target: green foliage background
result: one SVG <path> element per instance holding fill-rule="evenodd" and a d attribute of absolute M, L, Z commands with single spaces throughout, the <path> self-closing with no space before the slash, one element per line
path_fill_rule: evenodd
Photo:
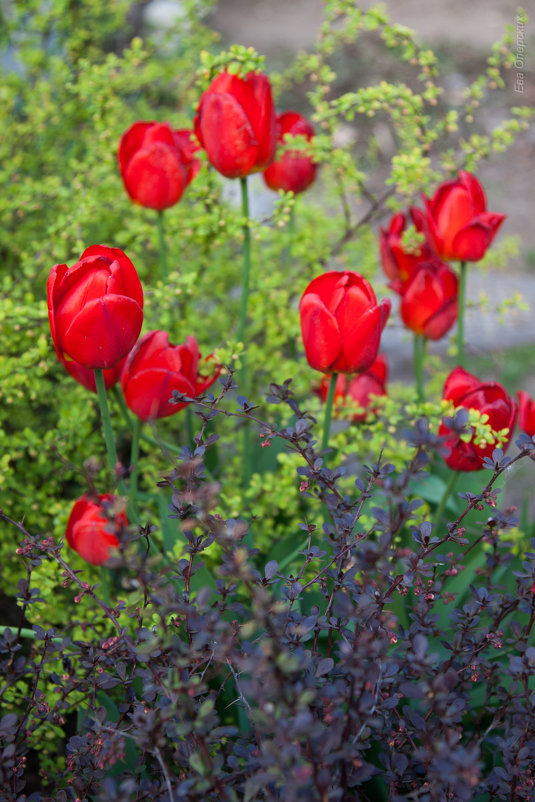
<path fill-rule="evenodd" d="M 477 107 L 490 92 L 504 89 L 504 73 L 514 62 L 512 29 L 490 54 L 485 74 L 468 88 L 462 106 L 445 109 L 437 60 L 431 51 L 420 48 L 409 29 L 390 24 L 382 6 L 364 13 L 350 0 L 325 0 L 325 22 L 316 46 L 281 72 L 269 71 L 279 110 L 307 90 L 302 109 L 318 128 L 313 153 L 321 164 L 319 183 L 305 198 L 279 197 L 268 220 L 252 221 L 253 277 L 247 343 L 236 343 L 242 235 L 240 211 L 228 201 L 227 182 L 205 165 L 179 204 L 164 215 L 171 276 L 164 287 L 159 279 L 155 214 L 129 202 L 116 167 L 118 138 L 136 119 L 168 120 L 174 127 L 190 127 L 200 93 L 214 73 L 225 66 L 245 71 L 267 66 L 252 50 L 237 46 L 222 54 L 216 36 L 203 21 L 212 4 L 206 0 L 188 0 L 180 25 L 163 42 L 139 37 L 134 29 L 133 6 L 125 0 L 52 1 L 46 7 L 37 0 L 3 3 L 1 45 L 7 55 L 0 91 L 0 247 L 2 268 L 0 274 L 0 496 L 2 509 L 14 519 L 25 517 L 28 529 L 62 537 L 71 504 L 94 481 L 99 493 L 111 490 L 95 398 L 66 375 L 55 359 L 46 314 L 45 285 L 53 263 L 73 264 L 88 245 L 99 243 L 123 248 L 135 264 L 145 288 L 145 330 L 167 329 L 174 344 L 193 333 L 204 355 L 214 352 L 222 362 L 238 364 L 242 347 L 247 348 L 252 400 L 261 400 L 270 383 L 292 377 L 295 392 L 319 416 L 320 404 L 310 392 L 316 379 L 301 352 L 297 303 L 308 281 L 327 268 L 356 269 L 372 281 L 380 298 L 385 280 L 378 275 L 377 220 L 410 202 L 461 167 L 473 170 L 479 160 L 505 148 L 526 125 L 530 110 L 518 106 L 491 135 L 482 134 L 477 124 Z M 211 467 L 221 486 L 221 514 L 255 517 L 255 543 L 265 555 L 294 550 L 300 536 L 297 524 L 309 511 L 310 502 L 300 497 L 295 458 L 274 448 L 261 450 L 258 433 L 253 434 L 258 471 L 245 493 L 240 484 L 241 441 L 232 422 L 216 422 L 221 439 Z M 342 455 L 359 460 L 384 448 L 387 458 L 401 465 L 406 455 L 399 443 L 398 427 L 422 410 L 407 406 L 411 393 L 393 386 L 385 412 L 377 421 L 361 427 L 339 425 L 333 443 Z M 337 91 L 336 63 L 342 50 L 373 30 L 403 67 L 408 80 Z M 398 149 L 388 165 L 381 163 L 373 136 L 357 157 L 351 143 L 340 146 L 336 134 L 342 122 L 359 120 L 366 134 L 368 118 L 381 115 L 392 129 Z M 171 468 L 172 454 L 144 445 L 141 459 L 147 518 L 158 519 L 153 485 Z M 4 526 L 0 540 L 1 588 L 9 596 L 22 568 L 16 554 L 17 532 Z M 68 620 L 68 599 L 58 595 L 55 567 L 42 566 L 42 587 L 51 591 L 50 623 Z M 187 441 L 185 412 L 159 423 L 153 435 L 179 447 Z M 112 399 L 112 413 L 121 457 L 128 465 L 130 438 L 117 401 Z M 373 195 L 368 188 L 369 177 L 386 169 L 383 194 Z M 424 409 L 436 423 L 441 409 L 432 403 Z M 438 393 L 443 375 L 438 369 L 431 385 Z M 159 521 L 169 540 L 169 522 Z M 295 230 L 288 224 L 294 209 Z"/>

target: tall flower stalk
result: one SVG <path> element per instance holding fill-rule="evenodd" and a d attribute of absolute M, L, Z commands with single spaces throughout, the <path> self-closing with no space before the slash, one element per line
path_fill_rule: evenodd
<path fill-rule="evenodd" d="M 160 209 L 157 213 L 158 243 L 159 249 L 160 277 L 164 285 L 167 281 L 167 250 L 165 238 L 164 219 L 164 211 Z"/>
<path fill-rule="evenodd" d="M 247 177 L 240 178 L 241 200 L 243 243 L 243 258 L 240 307 L 237 337 L 239 342 L 244 342 L 245 334 L 248 302 L 250 283 L 251 261 L 251 243 L 249 219 L 249 203 Z"/>
<path fill-rule="evenodd" d="M 460 268 L 459 285 L 458 316 L 457 339 L 457 361 L 459 366 L 464 367 L 464 316 L 465 308 L 466 286 L 466 261 L 460 261 Z"/>
<path fill-rule="evenodd" d="M 413 363 L 415 379 L 417 400 L 421 403 L 425 400 L 424 391 L 424 365 L 426 349 L 426 340 L 422 335 L 414 334 L 413 347 Z"/>
<path fill-rule="evenodd" d="M 95 368 L 94 372 L 99 406 L 109 466 L 113 477 L 115 478 L 118 460 L 111 420 L 102 370 Z M 126 487 L 121 477 L 117 482 L 119 490 L 123 495 L 127 495 Z"/>
<path fill-rule="evenodd" d="M 329 387 L 325 407 L 323 431 L 322 444 L 322 451 L 328 448 L 332 415 L 336 386 L 338 377 L 338 373 L 333 373 L 330 378 Z"/>
<path fill-rule="evenodd" d="M 251 267 L 251 244 L 249 212 L 249 203 L 247 177 L 240 177 L 243 242 L 243 260 L 240 307 L 237 338 L 239 342 L 244 343 L 245 338 Z M 251 459 L 251 451 L 250 428 L 247 424 L 243 426 L 243 461 L 242 476 L 244 487 L 249 484 L 252 470 Z M 241 357 L 242 364 L 241 373 L 241 383 L 244 393 L 247 393 L 248 386 L 247 367 L 247 358 L 244 352 Z"/>

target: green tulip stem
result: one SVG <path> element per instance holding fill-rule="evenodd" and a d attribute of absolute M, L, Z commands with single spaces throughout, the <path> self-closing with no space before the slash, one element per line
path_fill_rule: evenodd
<path fill-rule="evenodd" d="M 188 447 L 193 449 L 195 448 L 193 428 L 193 416 L 190 403 L 188 404 L 184 410 L 185 414 L 186 428 Z"/>
<path fill-rule="evenodd" d="M 416 333 L 414 334 L 413 351 L 413 364 L 416 388 L 416 393 L 418 402 L 421 403 L 425 400 L 424 393 L 424 366 L 426 347 L 426 341 L 424 337 Z"/>
<path fill-rule="evenodd" d="M 338 377 L 338 373 L 333 373 L 331 376 L 328 391 L 325 408 L 323 432 L 322 445 L 322 450 L 328 449 L 331 422 L 335 391 Z"/>
<path fill-rule="evenodd" d="M 251 242 L 249 222 L 249 205 L 247 177 L 240 178 L 243 226 L 243 262 L 241 296 L 237 337 L 238 341 L 245 345 L 245 335 L 251 268 Z M 242 481 L 244 488 L 249 485 L 252 470 L 251 461 L 251 451 L 250 428 L 246 421 L 243 427 L 243 446 Z M 241 361 L 240 382 L 243 394 L 247 395 L 247 367 L 246 354 L 242 353 L 240 357 Z"/>
<path fill-rule="evenodd" d="M 466 261 L 460 261 L 460 274 L 458 298 L 458 319 L 457 342 L 458 363 L 460 366 L 464 366 L 464 319 L 465 307 L 466 285 Z"/>
<path fill-rule="evenodd" d="M 251 242 L 249 222 L 249 205 L 247 177 L 240 178 L 241 194 L 243 242 L 243 259 L 242 278 L 241 297 L 237 338 L 239 342 L 244 343 L 250 280 L 251 264 Z"/>
<path fill-rule="evenodd" d="M 109 465 L 112 475 L 115 479 L 116 473 L 116 468 L 118 464 L 118 460 L 107 399 L 103 373 L 102 369 L 95 369 L 94 372 L 99 406 L 101 415 L 101 419 L 106 447 Z M 122 495 L 127 495 L 126 489 L 123 480 L 119 479 L 117 484 L 119 490 Z"/>
<path fill-rule="evenodd" d="M 139 456 L 140 446 L 139 442 L 140 438 L 141 420 L 136 416 L 134 416 L 132 428 L 132 438 L 131 447 L 130 466 L 131 464 L 129 502 L 132 509 L 135 510 L 137 507 L 137 496 L 139 468 Z"/>
<path fill-rule="evenodd" d="M 165 239 L 164 222 L 164 211 L 160 209 L 157 213 L 158 239 L 159 246 L 160 276 L 164 285 L 167 281 L 167 252 Z"/>
<path fill-rule="evenodd" d="M 34 630 L 26 628 L 19 628 L 15 626 L 0 625 L 0 635 L 4 634 L 8 630 L 16 634 L 20 637 L 25 638 L 36 639 L 37 635 Z M 58 637 L 51 639 L 53 643 L 62 643 L 63 639 L 64 638 Z"/>
<path fill-rule="evenodd" d="M 289 268 L 292 256 L 293 244 L 295 233 L 295 207 L 293 204 L 289 213 L 287 232 L 287 243 L 284 256 L 284 263 L 286 268 Z"/>
<path fill-rule="evenodd" d="M 461 471 L 452 471 L 449 481 L 445 489 L 435 514 L 434 525 L 436 531 L 440 525 L 447 502 L 453 490 Z"/>
<path fill-rule="evenodd" d="M 133 429 L 133 425 L 132 418 L 128 409 L 123 395 L 118 385 L 114 385 L 111 389 L 112 392 L 115 396 L 115 398 L 119 405 L 124 419 L 130 431 Z"/>
<path fill-rule="evenodd" d="M 282 571 L 296 559 L 301 552 L 308 550 L 310 540 L 310 536 L 306 536 L 308 537 L 295 549 L 279 561 L 278 565 L 279 571 Z"/>

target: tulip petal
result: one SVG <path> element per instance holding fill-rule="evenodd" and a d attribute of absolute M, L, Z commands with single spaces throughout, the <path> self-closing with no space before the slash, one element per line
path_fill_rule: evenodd
<path fill-rule="evenodd" d="M 312 368 L 325 372 L 329 371 L 332 365 L 339 356 L 342 349 L 342 340 L 336 319 L 326 307 L 319 296 L 312 292 L 307 291 L 301 299 L 300 306 L 301 329 L 306 357 Z"/>
<path fill-rule="evenodd" d="M 274 159 L 277 145 L 277 127 L 275 109 L 273 102 L 270 83 L 267 77 L 261 74 L 249 74 L 247 77 L 253 91 L 253 103 L 250 109 L 245 108 L 252 126 L 258 146 L 256 161 L 256 170 L 262 170 L 268 167 Z"/>
<path fill-rule="evenodd" d="M 132 158 L 123 172 L 124 185 L 131 198 L 145 207 L 160 211 L 177 203 L 181 198 L 187 183 L 187 173 L 175 149 L 157 141 L 149 147 L 139 150 Z"/>
<path fill-rule="evenodd" d="M 470 197 L 474 213 L 477 214 L 485 212 L 487 204 L 485 193 L 481 184 L 477 178 L 471 173 L 461 169 L 458 174 L 460 183 L 465 187 Z"/>
<path fill-rule="evenodd" d="M 506 216 L 492 213 L 485 213 L 474 219 L 469 225 L 465 226 L 458 231 L 452 242 L 452 249 L 455 253 L 455 257 L 461 261 L 477 261 L 482 258 L 493 240 L 498 230 Z"/>
<path fill-rule="evenodd" d="M 384 354 L 379 354 L 377 358 L 373 364 L 370 368 L 368 372 L 377 378 L 377 380 L 383 384 L 386 382 L 388 374 L 388 366 L 386 358 Z"/>
<path fill-rule="evenodd" d="M 126 386 L 123 390 L 127 406 L 143 421 L 152 420 L 173 415 L 187 404 L 170 404 L 173 391 L 183 393 L 191 397 L 195 397 L 195 390 L 192 384 L 182 375 L 163 368 L 147 368 L 129 376 Z"/>
<path fill-rule="evenodd" d="M 68 360 L 60 359 L 61 363 L 69 375 L 85 388 L 93 393 L 97 393 L 94 371 L 72 360 Z M 103 370 L 103 375 L 105 388 L 109 389 L 119 381 L 121 371 L 123 367 L 124 360 L 122 360 L 112 368 L 107 370 Z"/>
<path fill-rule="evenodd" d="M 63 346 L 65 351 L 71 358 L 89 368 L 96 369 L 108 369 L 113 367 L 131 350 L 139 335 L 143 320 L 143 314 L 138 302 L 124 296 L 108 295 L 86 303 L 72 321 L 64 333 Z"/>
<path fill-rule="evenodd" d="M 131 126 L 121 137 L 118 150 L 118 159 L 120 172 L 123 173 L 131 159 L 139 149 L 143 147 L 146 132 L 157 123 L 153 121 L 138 121 Z"/>
<path fill-rule="evenodd" d="M 56 297 L 58 293 L 58 289 L 62 282 L 64 277 L 68 270 L 67 265 L 54 265 L 51 270 L 47 280 L 47 298 L 48 314 L 52 338 L 58 359 L 62 359 L 62 350 L 58 344 L 57 338 L 55 317 Z"/>
<path fill-rule="evenodd" d="M 456 406 L 460 405 L 461 401 L 466 394 L 475 390 L 479 387 L 481 383 L 477 377 L 469 373 L 461 366 L 457 366 L 450 374 L 445 381 L 443 392 L 443 398 L 452 401 Z"/>
<path fill-rule="evenodd" d="M 122 250 L 117 248 L 100 245 L 94 245 L 89 247 L 82 253 L 79 264 L 86 261 L 90 257 L 102 256 L 109 260 L 110 270 L 114 275 L 114 279 L 120 280 L 120 284 L 113 284 L 113 292 L 127 295 L 132 298 L 143 308 L 143 292 L 141 283 L 136 270 L 132 262 Z"/>
<path fill-rule="evenodd" d="M 102 515 L 93 520 L 84 516 L 73 528 L 73 547 L 84 560 L 93 565 L 101 565 L 107 561 L 111 555 L 112 549 L 118 546 L 119 542 L 116 536 L 111 532 L 106 531 L 106 527 L 110 525 L 106 518 Z"/>
<path fill-rule="evenodd" d="M 430 315 L 424 323 L 422 333 L 425 338 L 432 340 L 437 340 L 443 337 L 450 329 L 454 324 L 458 316 L 458 301 L 457 296 L 448 298 L 437 311 Z"/>
<path fill-rule="evenodd" d="M 521 430 L 531 437 L 535 434 L 535 403 L 527 393 L 521 389 L 518 393 L 518 424 Z"/>
<path fill-rule="evenodd" d="M 366 310 L 363 314 L 344 330 L 343 347 L 342 355 L 333 365 L 332 370 L 347 373 L 361 372 L 369 369 L 376 359 L 379 347 L 382 328 L 382 314 L 379 305 Z"/>
<path fill-rule="evenodd" d="M 438 434 L 440 438 L 445 438 L 442 445 L 447 451 L 444 457 L 446 463 L 450 469 L 458 471 L 467 472 L 476 471 L 481 469 L 482 459 L 471 441 L 467 443 L 459 438 L 449 427 L 442 423 L 439 428 Z"/>
<path fill-rule="evenodd" d="M 232 95 L 210 92 L 205 94 L 199 110 L 201 141 L 207 153 L 210 163 L 223 175 L 229 178 L 242 177 L 253 171 L 258 153 L 258 143 L 250 123 L 243 108 Z"/>

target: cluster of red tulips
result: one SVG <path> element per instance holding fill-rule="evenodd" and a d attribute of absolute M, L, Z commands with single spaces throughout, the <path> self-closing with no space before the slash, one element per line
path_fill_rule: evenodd
<path fill-rule="evenodd" d="M 317 167 L 312 158 L 301 151 L 285 151 L 275 160 L 278 143 L 284 144 L 285 137 L 302 135 L 309 141 L 314 137 L 314 130 L 310 122 L 297 112 L 287 111 L 277 116 L 268 79 L 263 74 L 251 73 L 243 78 L 225 71 L 218 75 L 201 98 L 192 130 L 173 130 L 168 123 L 136 122 L 122 136 L 119 147 L 119 166 L 125 187 L 132 200 L 146 207 L 161 211 L 178 202 L 187 186 L 198 173 L 200 162 L 195 155 L 202 146 L 211 165 L 226 178 L 243 178 L 255 172 L 262 172 L 267 186 L 276 191 L 302 193 L 314 181 Z"/>
<path fill-rule="evenodd" d="M 427 339 L 436 340 L 444 336 L 458 318 L 459 311 L 459 281 L 457 275 L 447 263 L 452 261 L 467 262 L 478 261 L 485 255 L 506 215 L 491 213 L 486 210 L 486 198 L 480 183 L 472 174 L 461 170 L 457 178 L 443 183 L 431 199 L 424 198 L 425 211 L 412 206 L 406 214 L 399 213 L 393 216 L 387 229 L 380 229 L 380 250 L 383 267 L 392 287 L 401 297 L 400 314 L 405 326 Z M 410 223 L 424 240 L 411 250 L 403 245 L 403 235 Z"/>
<path fill-rule="evenodd" d="M 71 375 L 88 389 L 98 392 L 106 435 L 105 389 L 119 381 L 127 407 L 143 422 L 174 414 L 186 404 L 170 402 L 174 390 L 192 398 L 206 391 L 219 373 L 216 365 L 205 375 L 199 372 L 200 354 L 195 338 L 190 336 L 183 345 L 173 346 L 166 331 L 152 331 L 139 338 L 143 320 L 143 290 L 133 264 L 120 249 L 92 245 L 74 266 L 53 266 L 48 281 L 48 305 L 51 330 L 57 357 Z M 178 202 L 200 168 L 199 151 L 204 148 L 209 163 L 225 177 L 245 179 L 252 172 L 262 172 L 267 186 L 275 190 L 303 192 L 315 178 L 317 166 L 304 150 L 283 149 L 276 159 L 277 143 L 284 146 L 286 135 L 303 135 L 309 142 L 315 133 L 309 122 L 292 110 L 276 116 L 268 79 L 260 73 L 241 76 L 224 71 L 216 77 L 200 99 L 192 131 L 173 130 L 168 123 L 135 122 L 120 139 L 118 161 L 125 188 L 133 201 L 160 212 Z M 380 235 L 381 259 L 392 288 L 401 296 L 400 318 L 418 337 L 435 340 L 445 335 L 463 311 L 462 281 L 465 262 L 483 258 L 505 216 L 488 212 L 483 188 L 474 176 L 462 170 L 456 179 L 443 183 L 422 210 L 412 207 L 407 214 L 396 214 Z M 330 412 L 334 399 L 350 398 L 364 409 L 352 419 L 361 422 L 374 407 L 374 398 L 386 394 L 386 359 L 378 354 L 382 332 L 390 314 L 390 300 L 377 301 L 370 283 L 355 271 L 329 271 L 312 279 L 301 299 L 299 309 L 305 354 L 311 367 L 326 375 L 319 390 Z M 99 565 L 107 559 L 127 518 L 108 514 L 113 496 L 79 498 L 72 510 L 67 529 L 67 542 L 88 561 Z M 444 397 L 456 407 L 479 410 L 494 431 L 502 432 L 504 449 L 511 438 L 517 414 L 516 403 L 497 382 L 482 382 L 458 365 L 445 382 Z M 447 465 L 455 471 L 478 471 L 495 446 L 460 437 L 443 423 L 439 432 L 444 438 Z M 529 434 L 535 434 L 535 403 L 524 393 L 520 393 L 520 426 Z M 403 233 L 411 223 L 421 238 L 412 250 L 404 245 Z M 457 260 L 463 264 L 460 279 L 448 263 Z M 113 446 L 107 441 L 110 467 L 115 470 Z M 327 413 L 323 444 L 328 445 Z"/>

